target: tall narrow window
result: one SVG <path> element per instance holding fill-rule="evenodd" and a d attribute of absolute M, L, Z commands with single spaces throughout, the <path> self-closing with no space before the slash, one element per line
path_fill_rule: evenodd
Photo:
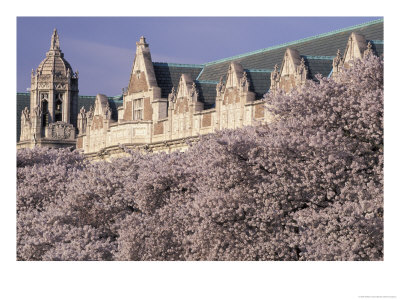
<path fill-rule="evenodd" d="M 55 121 L 62 121 L 62 94 L 58 93 L 59 94 L 56 94 L 55 113 Z"/>
<path fill-rule="evenodd" d="M 49 121 L 48 104 L 48 93 L 46 92 L 41 92 L 40 95 L 40 99 L 42 114 L 42 127 L 44 127 L 48 125 Z"/>
<path fill-rule="evenodd" d="M 48 106 L 48 102 L 45 98 L 42 102 L 42 126 L 45 127 L 49 124 L 49 119 Z"/>
<path fill-rule="evenodd" d="M 134 118 L 132 119 L 137 120 L 142 120 L 143 118 L 143 99 L 138 99 L 134 100 Z"/>

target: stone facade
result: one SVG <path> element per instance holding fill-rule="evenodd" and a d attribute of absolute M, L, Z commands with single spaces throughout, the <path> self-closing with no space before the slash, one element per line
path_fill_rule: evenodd
<path fill-rule="evenodd" d="M 211 133 L 224 128 L 237 128 L 247 125 L 254 125 L 266 121 L 263 102 L 255 101 L 255 93 L 249 90 L 250 83 L 247 74 L 239 63 L 232 62 L 227 71 L 225 83 L 222 77 L 216 86 L 217 95 L 214 108 L 204 109 L 204 103 L 199 100 L 199 93 L 196 83 L 190 74 L 181 74 L 177 88 L 172 88 L 167 98 L 161 98 L 161 88 L 158 87 L 149 47 L 143 36 L 137 44 L 135 58 L 128 87 L 124 92 L 124 104 L 118 111 L 118 122 L 102 122 L 102 126 L 96 123 L 104 119 L 104 108 L 106 104 L 99 99 L 106 99 L 105 95 L 98 95 L 93 112 L 86 117 L 87 129 L 84 130 L 83 120 L 78 122 L 78 142 L 77 147 L 82 149 L 88 156 L 97 156 L 101 153 L 113 156 L 121 151 L 118 145 L 123 144 L 128 147 L 146 147 L 155 151 L 165 151 L 184 150 L 187 146 L 187 140 L 195 140 L 201 135 Z M 80 113 L 83 117 L 86 113 L 84 110 Z M 79 116 L 78 120 L 84 119 Z"/>
<path fill-rule="evenodd" d="M 52 35 L 50 49 L 46 54 L 46 58 L 40 63 L 35 72 L 32 68 L 31 78 L 30 99 L 30 110 L 26 106 L 21 113 L 21 130 L 20 139 L 17 144 L 17 148 L 31 148 L 37 146 L 60 147 L 75 147 L 76 143 L 75 133 L 78 111 L 78 72 L 73 72 L 69 63 L 64 59 L 64 55 L 61 50 L 57 31 L 55 29 Z"/>
<path fill-rule="evenodd" d="M 67 132 L 76 133 L 73 129 L 77 127 L 76 147 L 92 158 L 105 158 L 124 155 L 121 145 L 131 148 L 170 152 L 187 149 L 189 141 L 196 141 L 199 136 L 227 128 L 231 129 L 270 122 L 274 119 L 262 98 L 263 94 L 281 89 L 287 92 L 295 88 L 301 88 L 307 80 L 315 80 L 318 73 L 324 76 L 334 76 L 344 68 L 348 68 L 355 59 L 362 58 L 367 52 L 383 56 L 383 21 L 376 21 L 348 29 L 250 53 L 202 65 L 193 65 L 158 63 L 152 61 L 149 45 L 143 36 L 136 44 L 136 54 L 127 88 L 123 89 L 123 103 L 118 109 L 110 108 L 110 100 L 104 95 L 97 95 L 93 106 L 89 109 L 81 108 L 79 112 L 73 104 L 63 110 L 62 120 L 55 120 L 54 100 L 61 91 L 73 101 L 77 87 L 77 75 L 68 75 L 71 69 L 62 70 L 69 81 L 62 82 L 61 86 L 52 84 L 53 90 L 46 86 L 49 81 L 38 80 L 40 74 L 32 77 L 31 110 L 24 110 L 21 114 L 21 143 L 28 141 L 32 144 L 32 135 L 38 137 L 43 106 L 37 106 L 45 90 L 52 95 L 49 99 L 49 123 L 44 130 L 43 140 L 51 136 L 59 142 L 67 138 Z M 59 41 L 55 31 L 52 39 Z M 71 134 L 69 138 L 74 141 L 75 136 Z M 38 82 L 45 83 L 42 87 Z"/>

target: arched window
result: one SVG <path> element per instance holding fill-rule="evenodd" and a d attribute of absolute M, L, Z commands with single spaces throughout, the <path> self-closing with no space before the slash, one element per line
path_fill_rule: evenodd
<path fill-rule="evenodd" d="M 62 94 L 58 93 L 56 96 L 55 109 L 55 122 L 60 121 L 62 121 Z"/>
<path fill-rule="evenodd" d="M 43 101 L 42 99 L 42 126 L 44 127 L 48 125 L 49 123 L 49 119 L 48 106 L 48 102 L 45 98 Z"/>

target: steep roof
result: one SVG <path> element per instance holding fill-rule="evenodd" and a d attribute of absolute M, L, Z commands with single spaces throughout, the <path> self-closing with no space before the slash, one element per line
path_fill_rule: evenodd
<path fill-rule="evenodd" d="M 335 57 L 338 49 L 343 53 L 346 47 L 349 36 L 353 30 L 364 35 L 367 40 L 376 41 L 376 44 L 383 41 L 383 19 L 374 21 L 326 33 L 292 42 L 279 45 L 227 58 L 207 63 L 205 65 L 199 80 L 217 80 L 227 72 L 230 62 L 235 61 L 241 63 L 244 69 L 273 69 L 275 64 L 280 65 L 283 59 L 286 48 L 292 48 L 298 50 L 301 56 L 320 57 Z M 379 56 L 383 51 L 383 47 L 377 46 Z"/>
<path fill-rule="evenodd" d="M 215 107 L 216 89 L 217 82 L 201 81 L 196 80 L 193 82 L 195 82 L 198 92 L 198 99 L 204 103 L 204 109 L 207 109 Z"/>
<path fill-rule="evenodd" d="M 167 98 L 173 86 L 177 90 L 179 83 L 180 78 L 182 74 L 189 74 L 193 80 L 195 80 L 205 65 L 186 64 L 180 64 L 166 63 L 154 62 L 153 65 L 156 78 L 158 86 L 161 88 L 161 98 Z"/>
<path fill-rule="evenodd" d="M 326 77 L 331 73 L 333 60 L 339 48 L 343 55 L 349 37 L 352 32 L 357 32 L 365 36 L 367 42 L 370 41 L 376 54 L 379 56 L 383 53 L 383 19 L 365 23 L 283 44 L 239 55 L 234 56 L 200 65 L 178 64 L 153 62 L 158 85 L 162 90 L 161 98 L 167 98 L 172 88 L 177 89 L 179 82 L 180 74 L 190 74 L 198 87 L 200 100 L 204 102 L 206 107 L 213 107 L 216 93 L 215 88 L 222 75 L 224 82 L 230 62 L 237 62 L 241 64 L 246 72 L 250 81 L 250 91 L 256 92 L 256 99 L 260 99 L 268 90 L 270 86 L 270 75 L 274 68 L 275 64 L 281 65 L 286 48 L 296 49 L 304 59 L 309 72 L 309 78 L 315 80 L 315 75 L 320 74 Z"/>

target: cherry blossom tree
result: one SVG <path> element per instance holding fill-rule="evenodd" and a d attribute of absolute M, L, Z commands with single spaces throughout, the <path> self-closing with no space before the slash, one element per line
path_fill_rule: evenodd
<path fill-rule="evenodd" d="M 142 153 L 126 150 L 128 156 L 108 162 L 89 162 L 77 151 L 36 148 L 32 150 L 18 150 L 17 162 L 17 259 L 22 260 L 383 260 L 383 60 L 369 54 L 365 59 L 354 62 L 352 68 L 344 70 L 335 79 L 318 77 L 318 82 L 308 81 L 306 85 L 287 94 L 282 92 L 265 95 L 265 100 L 276 119 L 267 125 L 222 131 L 202 137 L 185 152 L 163 153 Z"/>

